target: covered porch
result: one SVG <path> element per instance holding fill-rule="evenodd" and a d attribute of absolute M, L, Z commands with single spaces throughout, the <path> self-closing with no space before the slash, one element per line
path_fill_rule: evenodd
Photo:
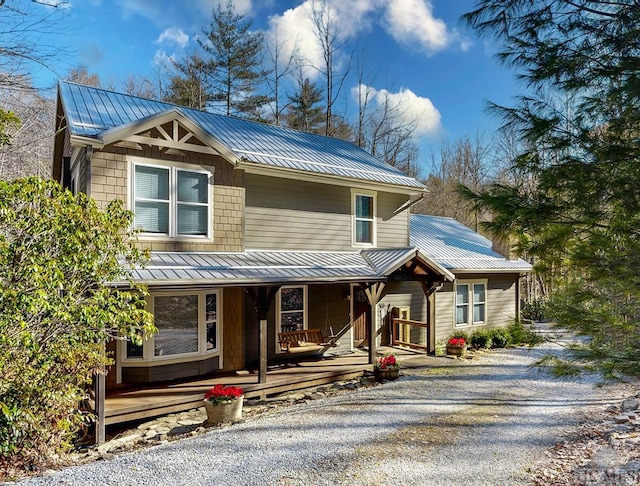
<path fill-rule="evenodd" d="M 271 367 L 267 370 L 265 382 L 259 383 L 259 370 L 244 370 L 233 373 L 217 374 L 192 380 L 185 380 L 141 388 L 112 391 L 105 396 L 104 425 L 109 426 L 188 410 L 202 406 L 204 393 L 218 383 L 243 387 L 246 398 L 265 398 L 272 395 L 360 377 L 367 371 L 372 371 L 368 351 L 356 350 L 347 355 L 302 360 Z M 402 348 L 383 347 L 377 348 L 380 355 L 390 352 L 397 354 L 400 361 L 411 358 L 418 359 L 423 354 L 426 362 L 426 353 Z"/>

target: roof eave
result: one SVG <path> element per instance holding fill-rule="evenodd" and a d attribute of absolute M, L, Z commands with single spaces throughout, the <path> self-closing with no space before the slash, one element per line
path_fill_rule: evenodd
<path fill-rule="evenodd" d="M 430 192 L 425 187 L 407 186 L 389 183 L 373 181 L 364 179 L 320 173 L 280 167 L 273 167 L 243 159 L 241 159 L 238 167 L 244 169 L 246 173 L 300 180 L 306 180 L 311 182 L 326 183 L 329 178 L 332 184 L 353 187 L 355 183 L 360 187 L 396 193 L 412 195 L 418 195 Z"/>

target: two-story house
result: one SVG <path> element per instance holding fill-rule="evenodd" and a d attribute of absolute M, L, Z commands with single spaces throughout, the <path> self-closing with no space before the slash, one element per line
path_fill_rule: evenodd
<path fill-rule="evenodd" d="M 121 340 L 110 345 L 116 363 L 107 380 L 108 387 L 154 382 L 257 367 L 263 380 L 268 363 L 285 357 L 277 335 L 296 329 L 318 328 L 338 345 L 330 351 L 346 351 L 366 343 L 372 360 L 379 337 L 391 314 L 428 323 L 431 329 L 429 348 L 458 327 L 505 324 L 518 315 L 518 277 L 531 268 L 521 260 L 510 261 L 490 251 L 490 244 L 470 230 L 451 227 L 453 220 L 412 219 L 410 205 L 426 193 L 424 185 L 348 142 L 278 127 L 209 113 L 66 82 L 59 84 L 53 177 L 71 190 L 84 192 L 102 204 L 118 197 L 135 213 L 134 226 L 140 230 L 137 244 L 152 251 L 150 265 L 135 272 L 134 278 L 149 286 L 148 309 L 153 313 L 158 333 L 139 347 Z M 464 279 L 457 283 L 456 272 L 463 272 Z M 410 230 L 414 225 L 419 231 L 413 239 Z"/>

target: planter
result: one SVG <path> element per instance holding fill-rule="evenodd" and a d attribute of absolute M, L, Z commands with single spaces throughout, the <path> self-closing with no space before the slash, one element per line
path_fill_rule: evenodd
<path fill-rule="evenodd" d="M 207 421 L 205 425 L 216 425 L 222 423 L 232 423 L 241 420 L 242 416 L 243 396 L 241 396 L 235 400 L 214 404 L 206 399 L 204 403 L 207 414 Z"/>
<path fill-rule="evenodd" d="M 446 349 L 446 353 L 447 355 L 451 355 L 461 357 L 465 356 L 467 348 L 467 346 L 459 347 L 461 346 L 447 346 Z"/>
<path fill-rule="evenodd" d="M 386 369 L 374 368 L 374 374 L 376 381 L 381 382 L 384 380 L 394 380 L 398 379 L 399 375 L 399 368 L 391 369 Z"/>

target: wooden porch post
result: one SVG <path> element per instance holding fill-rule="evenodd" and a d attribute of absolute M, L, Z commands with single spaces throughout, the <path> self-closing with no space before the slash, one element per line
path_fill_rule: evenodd
<path fill-rule="evenodd" d="M 435 334 L 435 329 L 431 330 L 434 323 L 432 317 L 431 299 L 433 294 L 439 289 L 442 284 L 442 281 L 438 281 L 420 280 L 419 283 L 422 289 L 426 299 L 426 317 L 428 325 L 426 339 L 427 353 L 433 352 L 431 340 Z"/>
<path fill-rule="evenodd" d="M 105 397 L 106 377 L 104 369 L 98 369 L 94 377 L 95 410 L 96 417 L 95 432 L 95 442 L 97 446 L 104 443 L 106 439 L 105 414 Z"/>
<path fill-rule="evenodd" d="M 376 319 L 377 315 L 376 311 L 376 307 L 381 297 L 385 284 L 386 283 L 380 282 L 364 286 L 365 293 L 367 297 L 372 310 L 371 315 L 371 319 L 369 333 L 369 354 L 368 356 L 369 364 L 374 364 L 377 356 L 376 333 Z"/>
<path fill-rule="evenodd" d="M 267 343 L 268 339 L 267 336 L 268 332 L 267 313 L 271 305 L 280 286 L 273 286 L 269 287 L 258 287 L 257 291 L 253 288 L 247 288 L 246 290 L 250 297 L 258 314 L 259 324 L 259 363 L 258 384 L 266 383 L 267 371 L 267 356 L 268 352 Z"/>

